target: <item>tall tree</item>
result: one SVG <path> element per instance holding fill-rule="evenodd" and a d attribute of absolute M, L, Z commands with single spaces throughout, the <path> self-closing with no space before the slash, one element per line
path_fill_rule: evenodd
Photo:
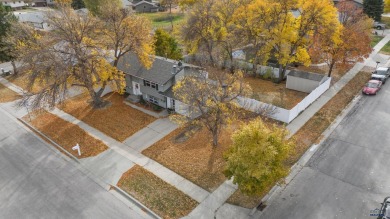
<path fill-rule="evenodd" d="M 73 0 L 71 4 L 72 8 L 76 10 L 78 9 L 85 8 L 85 5 L 83 0 Z"/>
<path fill-rule="evenodd" d="M 15 37 L 19 58 L 24 65 L 29 69 L 27 73 L 29 80 L 30 89 L 34 83 L 40 83 L 43 88 L 34 95 L 27 95 L 23 98 L 24 102 L 29 101 L 33 108 L 38 108 L 48 105 L 52 107 L 59 102 L 63 101 L 70 86 L 79 86 L 85 88 L 90 95 L 92 100 L 91 104 L 96 108 L 104 107 L 107 103 L 101 98 L 102 88 L 95 92 L 95 88 L 103 86 L 108 81 L 114 81 L 113 86 L 117 87 L 118 92 L 122 92 L 124 87 L 124 75 L 120 72 L 107 61 L 111 58 L 111 53 L 106 50 L 106 46 L 101 35 L 102 23 L 94 17 L 87 15 L 80 15 L 76 13 L 71 9 L 70 4 L 59 4 L 58 10 L 48 12 L 46 16 L 48 24 L 55 30 L 42 34 L 32 30 L 27 30 L 28 37 L 24 36 Z"/>
<path fill-rule="evenodd" d="M 368 15 L 368 16 L 376 21 L 381 21 L 381 17 L 383 12 L 384 12 L 384 4 L 383 0 L 363 0 L 363 9 L 364 13 Z"/>
<path fill-rule="evenodd" d="M 360 8 L 356 6 L 354 2 L 345 0 L 338 2 L 339 19 L 342 24 L 333 24 L 333 28 L 327 28 L 325 33 L 320 31 L 315 34 L 313 42 L 314 42 L 309 51 L 312 59 L 317 62 L 326 62 L 329 68 L 328 75 L 330 77 L 334 67 L 345 68 L 368 57 L 372 50 L 370 46 L 371 37 L 371 26 L 372 20 L 365 15 Z"/>
<path fill-rule="evenodd" d="M 155 40 L 155 47 L 156 55 L 176 60 L 181 60 L 182 58 L 182 54 L 180 49 L 177 44 L 176 39 L 167 32 L 162 29 L 157 29 L 154 36 Z"/>
<path fill-rule="evenodd" d="M 13 14 L 13 13 L 8 12 L 2 4 L 0 4 L 0 61 L 3 62 L 14 60 L 14 55 L 12 51 L 13 50 L 12 45 L 8 44 L 6 41 L 6 37 L 11 27 L 11 23 L 17 21 L 17 19 Z"/>
<path fill-rule="evenodd" d="M 196 124 L 205 127 L 212 134 L 213 138 L 212 145 L 217 147 L 220 132 L 225 125 L 230 123 L 236 119 L 239 108 L 238 99 L 241 96 L 247 96 L 250 92 L 250 87 L 245 84 L 244 85 L 242 72 L 237 72 L 234 74 L 225 73 L 218 75 L 216 81 L 212 81 L 207 78 L 206 74 L 194 74 L 186 76 L 174 86 L 173 91 L 176 97 L 182 102 L 188 106 L 187 111 L 188 116 L 177 115 L 172 118 L 182 124 Z M 191 119 L 196 116 L 200 116 L 196 119 Z"/>
<path fill-rule="evenodd" d="M 99 14 L 105 10 L 103 10 L 107 4 L 115 4 L 120 7 L 122 7 L 122 2 L 119 0 L 83 0 L 86 7 L 93 15 L 97 16 L 101 15 Z"/>
<path fill-rule="evenodd" d="M 215 1 L 205 0 L 199 0 L 192 6 L 191 10 L 188 15 L 188 18 L 186 22 L 183 26 L 181 31 L 182 35 L 182 39 L 187 50 L 189 54 L 194 54 L 202 50 L 206 51 L 210 63 L 213 65 L 215 64 L 215 60 L 213 54 L 214 53 L 218 43 L 223 35 L 222 29 L 218 22 L 219 22 L 215 12 Z"/>
<path fill-rule="evenodd" d="M 389 13 L 390 11 L 390 0 L 385 0 L 384 3 L 384 11 L 385 13 Z"/>
<path fill-rule="evenodd" d="M 113 66 L 116 67 L 120 58 L 128 52 L 132 52 L 136 54 L 145 67 L 150 67 L 153 61 L 150 56 L 154 54 L 154 49 L 153 47 L 154 41 L 149 20 L 143 17 L 132 14 L 130 9 L 125 9 L 118 6 L 114 1 L 99 9 L 101 12 L 99 17 L 103 22 L 103 36 L 104 42 L 108 48 L 113 50 L 115 59 L 114 60 Z"/>
<path fill-rule="evenodd" d="M 280 182 L 289 172 L 289 168 L 286 164 L 286 160 L 293 152 L 294 146 L 294 142 L 286 139 L 288 133 L 285 128 L 279 128 L 275 126 L 267 127 L 259 118 L 242 127 L 232 136 L 233 144 L 224 155 L 226 162 L 225 174 L 229 179 L 233 177 L 233 183 L 238 185 L 238 187 L 244 194 L 253 195 L 261 195 L 264 189 L 272 185 L 276 182 Z"/>

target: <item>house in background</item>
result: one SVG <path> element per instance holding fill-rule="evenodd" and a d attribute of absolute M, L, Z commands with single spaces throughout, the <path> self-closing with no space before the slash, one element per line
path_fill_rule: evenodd
<path fill-rule="evenodd" d="M 363 7 L 363 0 L 353 0 L 353 1 L 356 5 L 357 6 L 361 8 Z M 339 0 L 333 0 L 334 3 L 337 7 L 337 4 L 341 1 Z"/>
<path fill-rule="evenodd" d="M 158 12 L 160 7 L 159 7 L 158 3 L 151 0 L 133 0 L 132 5 L 131 5 L 133 10 L 137 12 L 142 13 Z"/>
<path fill-rule="evenodd" d="M 12 9 L 13 10 L 19 10 L 28 5 L 23 1 L 19 1 L 7 0 L 0 0 L 0 1 L 3 6 L 7 8 L 8 7 Z"/>
<path fill-rule="evenodd" d="M 154 61 L 150 69 L 143 67 L 135 54 L 129 53 L 119 59 L 118 69 L 126 74 L 126 92 L 130 94 L 128 99 L 133 102 L 139 102 L 142 97 L 144 100 L 166 109 L 174 110 L 178 112 L 183 104 L 175 99 L 172 89 L 176 82 L 182 79 L 185 75 L 198 74 L 206 74 L 201 67 L 183 63 L 161 57 L 156 56 Z"/>

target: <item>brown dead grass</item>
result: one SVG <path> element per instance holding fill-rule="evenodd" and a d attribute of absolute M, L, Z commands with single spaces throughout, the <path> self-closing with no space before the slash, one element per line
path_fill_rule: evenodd
<path fill-rule="evenodd" d="M 213 191 L 227 179 L 222 172 L 225 164 L 223 157 L 223 152 L 226 151 L 232 142 L 230 137 L 233 131 L 233 128 L 224 129 L 220 135 L 219 146 L 213 147 L 211 143 L 211 136 L 205 127 L 196 132 L 184 142 L 177 142 L 178 136 L 184 136 L 186 132 L 186 128 L 179 128 L 174 131 L 141 153 L 153 159 L 203 188 L 211 192 Z"/>
<path fill-rule="evenodd" d="M 291 166 L 301 157 L 312 144 L 317 143 L 323 138 L 322 134 L 343 110 L 353 99 L 359 91 L 360 91 L 371 75 L 370 73 L 361 71 L 357 74 L 343 89 L 326 104 L 293 136 L 297 142 L 297 150 L 293 157 L 291 157 L 288 161 Z M 268 193 L 271 188 L 266 188 L 261 196 L 254 197 L 245 195 L 238 190 L 227 200 L 228 203 L 247 208 L 253 208 L 257 206 L 264 195 Z"/>
<path fill-rule="evenodd" d="M 61 107 L 61 109 L 91 126 L 99 130 L 109 136 L 121 142 L 157 119 L 123 103 L 124 97 L 116 93 L 106 95 L 103 99 L 110 101 L 112 105 L 104 109 L 93 109 L 89 103 L 90 98 L 88 94 L 83 94 L 66 101 L 64 106 Z"/>
<path fill-rule="evenodd" d="M 0 85 L 0 103 L 10 102 L 21 98 L 22 97 L 15 92 L 1 84 Z"/>
<path fill-rule="evenodd" d="M 309 94 L 297 91 L 286 88 L 286 81 L 281 82 L 280 84 L 274 83 L 268 80 L 264 80 L 260 78 L 249 77 L 245 77 L 244 82 L 248 83 L 252 89 L 253 93 L 252 98 L 258 100 L 262 102 L 273 104 L 273 105 L 287 109 L 291 109 L 295 106 L 301 101 Z"/>
<path fill-rule="evenodd" d="M 29 91 L 30 92 L 35 93 L 39 92 L 42 88 L 42 84 L 41 86 L 37 81 L 32 87 L 30 91 L 28 86 L 29 82 L 28 75 L 21 70 L 21 72 L 17 75 L 11 75 L 6 77 L 6 79 L 17 86 L 21 88 L 25 91 Z"/>
<path fill-rule="evenodd" d="M 153 174 L 137 165 L 124 173 L 118 183 L 118 186 L 156 213 L 164 218 L 180 218 L 187 215 L 196 207 L 198 203 L 185 194 L 165 182 Z"/>
<path fill-rule="evenodd" d="M 70 153 L 76 157 L 80 158 L 84 158 L 88 157 L 95 156 L 108 149 L 108 147 L 101 141 L 96 139 L 91 136 L 85 131 L 78 126 L 68 122 L 48 112 L 44 112 L 34 116 L 33 120 L 29 123 L 33 126 L 48 137 L 55 142 L 60 145 Z M 72 147 L 78 143 L 80 145 L 81 155 L 79 157 L 77 151 L 73 151 Z"/>

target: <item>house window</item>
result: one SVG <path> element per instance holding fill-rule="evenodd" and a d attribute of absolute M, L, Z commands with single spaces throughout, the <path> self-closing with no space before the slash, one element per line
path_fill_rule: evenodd
<path fill-rule="evenodd" d="M 149 95 L 148 96 L 149 100 L 148 98 L 149 102 L 156 104 L 158 104 L 158 99 L 156 97 Z"/>
<path fill-rule="evenodd" d="M 154 89 L 158 90 L 158 84 L 156 84 L 156 83 L 145 80 L 144 81 L 144 86 L 153 88 Z"/>

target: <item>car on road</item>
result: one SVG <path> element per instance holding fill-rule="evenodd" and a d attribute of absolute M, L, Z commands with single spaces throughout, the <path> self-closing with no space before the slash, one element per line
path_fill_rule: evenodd
<path fill-rule="evenodd" d="M 386 24 L 378 22 L 374 22 L 373 24 L 373 28 L 380 30 L 385 29 L 386 29 Z"/>
<path fill-rule="evenodd" d="M 373 72 L 372 73 L 371 79 L 375 80 L 379 80 L 383 82 L 383 84 L 385 84 L 388 77 L 389 77 L 390 73 L 390 69 L 386 67 L 380 67 L 378 68 Z"/>
<path fill-rule="evenodd" d="M 382 84 L 382 82 L 378 80 L 371 80 L 363 87 L 362 92 L 363 94 L 372 95 L 376 95 L 381 88 Z"/>
<path fill-rule="evenodd" d="M 390 197 L 386 197 L 383 202 L 380 210 L 379 215 L 377 218 L 378 219 L 390 219 Z"/>

